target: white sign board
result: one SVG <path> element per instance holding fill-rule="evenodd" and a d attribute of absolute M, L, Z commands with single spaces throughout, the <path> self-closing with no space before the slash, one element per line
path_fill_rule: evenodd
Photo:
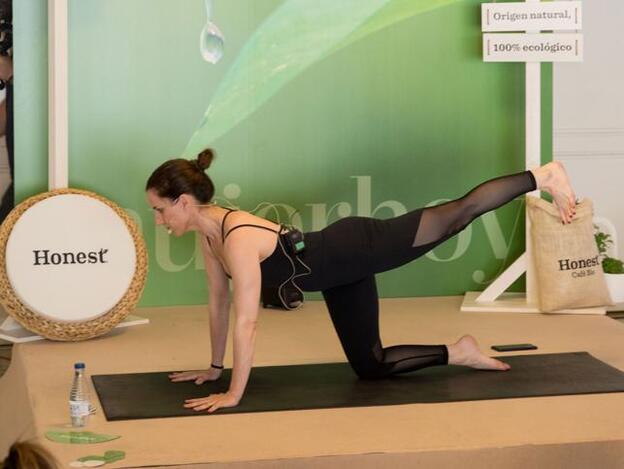
<path fill-rule="evenodd" d="M 583 54 L 583 39 L 582 34 L 525 34 L 504 33 L 500 34 L 483 34 L 483 61 L 488 62 L 581 62 Z"/>
<path fill-rule="evenodd" d="M 482 31 L 486 32 L 555 30 L 559 31 L 582 30 L 581 1 L 556 1 L 554 2 L 529 2 L 507 3 L 482 3 Z"/>
<path fill-rule="evenodd" d="M 59 322 L 71 322 L 91 320 L 105 314 L 119 302 L 128 290 L 136 270 L 137 258 L 133 238 L 126 224 L 111 207 L 94 198 L 76 194 L 66 194 L 50 197 L 37 203 L 26 210 L 15 223 L 6 244 L 6 271 L 14 293 L 26 307 L 44 317 Z"/>

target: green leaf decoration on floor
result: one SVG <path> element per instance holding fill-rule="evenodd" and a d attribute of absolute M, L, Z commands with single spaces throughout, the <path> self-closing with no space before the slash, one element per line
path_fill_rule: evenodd
<path fill-rule="evenodd" d="M 90 444 L 106 442 L 120 438 L 118 435 L 113 435 L 99 434 L 87 431 L 78 431 L 80 432 L 72 431 L 52 430 L 45 433 L 46 438 L 54 442 L 70 444 Z"/>
<path fill-rule="evenodd" d="M 105 458 L 107 463 L 111 463 L 125 458 L 125 451 L 112 450 L 111 451 L 107 451 L 104 455 Z"/>
<path fill-rule="evenodd" d="M 183 155 L 190 158 L 243 121 L 288 83 L 307 68 L 343 48 L 395 23 L 428 11 L 461 1 L 451 0 L 286 0 L 262 23 L 247 41 L 219 85 L 200 124 L 188 143 Z"/>
<path fill-rule="evenodd" d="M 125 458 L 125 451 L 112 450 L 110 451 L 106 451 L 103 456 L 97 455 L 91 455 L 78 458 L 78 461 L 82 462 L 91 461 L 89 460 L 103 461 L 108 464 L 114 462 L 121 460 Z"/>
<path fill-rule="evenodd" d="M 90 456 L 85 456 L 77 459 L 81 462 L 92 461 L 102 461 L 106 464 L 108 462 L 104 456 L 92 455 L 88 455 Z"/>

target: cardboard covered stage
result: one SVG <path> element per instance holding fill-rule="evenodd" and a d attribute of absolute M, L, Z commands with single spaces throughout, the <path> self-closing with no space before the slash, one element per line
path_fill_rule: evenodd
<path fill-rule="evenodd" d="M 141 315 L 149 317 L 150 325 L 115 330 L 103 337 L 74 343 L 44 341 L 15 345 L 11 367 L 0 380 L 0 451 L 3 458 L 12 440 L 34 438 L 50 449 L 64 467 L 81 456 L 113 450 L 126 451 L 126 458 L 105 467 L 183 466 L 192 468 L 303 467 L 431 467 L 488 467 L 503 464 L 507 467 L 621 467 L 624 463 L 624 392 L 436 403 L 428 403 L 227 414 L 135 420 L 107 421 L 93 387 L 90 392 L 97 411 L 85 430 L 122 437 L 111 442 L 88 445 L 66 445 L 45 440 L 44 432 L 68 426 L 68 396 L 74 361 L 85 361 L 89 375 L 136 373 L 207 368 L 211 356 L 206 307 L 174 307 L 138 310 Z M 589 316 L 489 313 L 459 313 L 461 297 L 381 300 L 381 331 L 384 345 L 407 343 L 450 343 L 465 333 L 473 334 L 487 354 L 505 356 L 488 349 L 492 344 L 530 342 L 540 347 L 534 351 L 513 352 L 507 355 L 545 354 L 584 351 L 618 369 L 624 371 L 624 325 L 605 316 Z M 344 355 L 322 302 L 308 302 L 302 310 L 291 312 L 261 310 L 254 363 L 259 366 L 345 362 Z M 231 366 L 231 342 L 226 355 L 226 366 Z"/>

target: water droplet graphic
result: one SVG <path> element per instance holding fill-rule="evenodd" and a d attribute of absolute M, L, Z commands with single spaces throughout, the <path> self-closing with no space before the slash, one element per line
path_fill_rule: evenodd
<path fill-rule="evenodd" d="M 211 22 L 211 0 L 205 0 L 205 4 L 207 20 L 200 34 L 200 52 L 204 60 L 212 64 L 216 64 L 220 60 L 223 55 L 224 45 L 224 39 L 223 35 L 217 26 Z"/>
<path fill-rule="evenodd" d="M 200 35 L 200 51 L 203 59 L 210 63 L 215 64 L 220 60 L 223 55 L 224 43 L 223 37 L 214 24 L 210 23 L 205 26 Z"/>

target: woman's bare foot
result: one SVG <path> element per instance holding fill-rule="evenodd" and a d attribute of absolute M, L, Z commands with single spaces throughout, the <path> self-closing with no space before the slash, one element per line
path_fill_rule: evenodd
<path fill-rule="evenodd" d="M 551 195 L 560 212 L 561 218 L 564 223 L 570 223 L 575 213 L 576 198 L 565 169 L 559 161 L 554 161 L 531 171 L 537 181 L 537 188 L 547 192 Z"/>
<path fill-rule="evenodd" d="M 470 335 L 464 335 L 454 344 L 447 346 L 449 359 L 448 364 L 467 366 L 473 368 L 487 370 L 494 370 L 505 371 L 511 369 L 510 365 L 496 359 L 486 356 L 480 352 L 476 339 Z"/>

